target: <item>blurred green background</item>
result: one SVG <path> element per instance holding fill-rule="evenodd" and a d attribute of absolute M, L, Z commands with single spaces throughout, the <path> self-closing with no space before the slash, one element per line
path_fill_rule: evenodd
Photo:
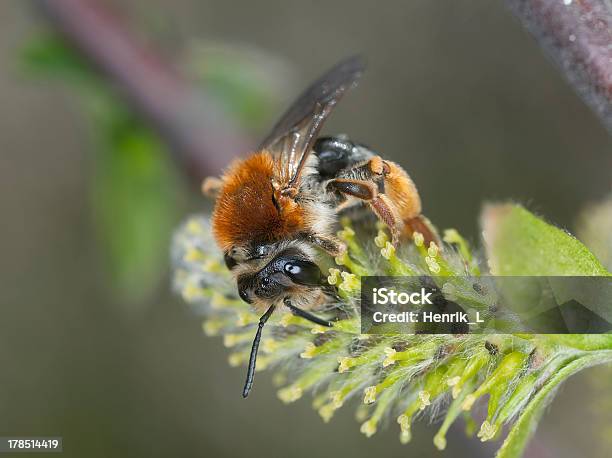
<path fill-rule="evenodd" d="M 50 27 L 31 2 L 5 0 L 0 3 L 0 184 L 2 256 L 0 262 L 0 435 L 63 435 L 65 456 L 273 456 L 491 456 L 496 446 L 466 439 L 460 427 L 452 430 L 447 451 L 438 453 L 430 442 L 435 429 L 420 421 L 410 446 L 400 446 L 395 423 L 369 440 L 361 435 L 348 407 L 326 426 L 305 399 L 286 408 L 277 398 L 268 373 L 259 374 L 254 394 L 245 402 L 240 395 L 244 369 L 229 369 L 221 340 L 203 337 L 200 319 L 170 291 L 168 248 L 172 229 L 188 214 L 211 207 L 172 159 L 163 140 L 129 109 L 97 73 L 49 34 Z M 344 99 L 325 128 L 327 133 L 346 133 L 405 166 L 419 187 L 427 216 L 440 227 L 455 227 L 477 243 L 479 210 L 484 201 L 509 199 L 522 202 L 551 221 L 573 231 L 580 211 L 590 202 L 603 198 L 612 188 L 611 138 L 513 17 L 497 1 L 444 2 L 286 1 L 232 2 L 197 0 L 114 1 L 104 2 L 124 14 L 136 37 L 150 43 L 187 73 L 195 84 L 214 94 L 252 138 L 260 138 L 282 108 L 313 78 L 344 56 L 358 52 L 366 56 L 370 66 L 359 87 Z M 601 413 L 595 407 L 601 394 L 590 382 L 592 375 L 582 374 L 565 387 L 545 418 L 526 456 L 543 457 L 605 456 Z"/>

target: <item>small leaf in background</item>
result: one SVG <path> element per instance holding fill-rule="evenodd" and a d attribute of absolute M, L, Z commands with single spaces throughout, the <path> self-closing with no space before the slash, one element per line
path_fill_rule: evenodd
<path fill-rule="evenodd" d="M 280 105 L 291 93 L 294 88 L 290 82 L 296 79 L 289 66 L 276 57 L 257 48 L 232 45 L 198 43 L 190 48 L 186 60 L 185 70 L 198 82 L 205 86 L 208 92 L 214 94 L 230 113 L 236 117 L 247 130 L 258 132 L 268 127 L 275 117 L 280 115 Z"/>
<path fill-rule="evenodd" d="M 38 77 L 42 76 L 58 78 L 65 80 L 79 80 L 82 84 L 89 80 L 97 80 L 95 74 L 91 71 L 86 62 L 80 55 L 66 46 L 64 40 L 56 34 L 49 33 L 43 34 L 30 40 L 21 51 L 20 58 L 20 67 L 24 73 Z"/>
<path fill-rule="evenodd" d="M 95 228 L 111 282 L 110 290 L 117 295 L 118 299 L 131 305 L 142 303 L 152 295 L 167 269 L 167 250 L 173 228 L 178 220 L 180 209 L 179 202 L 183 194 L 181 179 L 165 146 L 155 133 L 136 117 L 89 67 L 84 60 L 58 37 L 50 35 L 35 39 L 24 50 L 22 56 L 23 67 L 29 74 L 56 77 L 71 84 L 71 89 L 78 91 L 84 110 L 89 116 L 94 145 L 91 149 L 93 170 L 91 183 L 92 211 Z"/>
<path fill-rule="evenodd" d="M 114 284 L 121 297 L 131 302 L 141 302 L 148 298 L 166 270 L 167 260 L 167 248 L 173 228 L 179 216 L 180 179 L 167 152 L 157 137 L 131 117 L 117 115 L 97 124 L 99 140 L 96 154 L 92 190 L 95 227 L 99 234 L 100 241 L 106 252 Z"/>
<path fill-rule="evenodd" d="M 492 275 L 519 276 L 561 276 L 565 275 L 582 276 L 605 276 L 610 275 L 593 254 L 576 238 L 564 231 L 547 223 L 519 205 L 504 204 L 485 206 L 481 220 Z"/>

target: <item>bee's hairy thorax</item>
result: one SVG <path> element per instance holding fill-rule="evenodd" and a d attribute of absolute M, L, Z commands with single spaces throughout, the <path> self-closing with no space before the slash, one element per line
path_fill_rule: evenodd
<path fill-rule="evenodd" d="M 316 170 L 317 157 L 313 155 L 300 185 L 299 191 L 295 198 L 283 195 L 275 189 L 274 184 L 278 179 L 278 172 L 272 155 L 265 150 L 231 165 L 223 177 L 223 186 L 217 199 L 213 215 L 213 233 L 223 251 L 255 241 L 260 242 L 270 242 L 299 236 L 311 232 L 328 234 L 332 229 L 335 221 L 333 199 L 329 199 Z"/>

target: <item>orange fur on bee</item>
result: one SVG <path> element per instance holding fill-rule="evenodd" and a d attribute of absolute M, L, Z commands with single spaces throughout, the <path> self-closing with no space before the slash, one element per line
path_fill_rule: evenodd
<path fill-rule="evenodd" d="M 442 247 L 438 235 L 427 219 L 421 215 L 421 201 L 419 195 L 413 182 L 404 170 L 398 165 L 389 161 L 384 161 L 389 168 L 389 172 L 385 177 L 385 193 L 395 205 L 404 225 L 403 230 L 403 236 L 407 238 L 412 238 L 415 232 L 423 234 L 425 246 L 429 246 L 431 242 L 435 242 L 440 248 Z"/>
<path fill-rule="evenodd" d="M 222 177 L 223 184 L 217 198 L 212 220 L 213 234 L 221 248 L 226 251 L 233 247 L 255 241 L 264 242 L 278 240 L 301 229 L 304 221 L 304 211 L 293 199 L 281 195 L 279 191 L 274 189 L 273 183 L 279 172 L 271 155 L 264 150 L 245 159 L 234 162 Z M 278 207 L 274 204 L 273 193 Z"/>
<path fill-rule="evenodd" d="M 419 215 L 421 211 L 421 203 L 419 195 L 415 185 L 403 169 L 398 165 L 389 161 L 384 161 L 389 168 L 389 172 L 385 177 L 385 193 L 388 197 L 395 205 L 402 220 L 407 220 L 415 217 Z"/>

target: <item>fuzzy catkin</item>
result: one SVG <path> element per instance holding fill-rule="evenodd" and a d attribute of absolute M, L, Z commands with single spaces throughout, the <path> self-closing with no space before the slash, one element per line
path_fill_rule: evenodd
<path fill-rule="evenodd" d="M 326 423 L 332 418 L 335 411 L 350 401 L 355 401 L 362 432 L 368 437 L 374 435 L 385 417 L 392 416 L 398 425 L 400 439 L 404 444 L 411 440 L 411 426 L 416 417 L 446 412 L 433 442 L 439 450 L 446 447 L 446 432 L 459 415 L 465 418 L 468 431 L 474 423 L 469 414 L 476 402 L 487 403 L 487 414 L 475 432 L 481 442 L 499 438 L 503 425 L 516 419 L 540 390 L 560 369 L 588 353 L 547 336 L 529 335 L 360 335 L 359 306 L 359 275 L 432 275 L 456 279 L 455 283 L 440 285 L 447 294 L 453 294 L 467 276 L 479 276 L 481 263 L 473 254 L 465 240 L 454 230 L 445 231 L 444 247 L 424 246 L 422 237 L 417 234 L 413 244 L 396 251 L 382 227 L 374 238 L 356 233 L 346 219 L 338 235 L 347 244 L 348 252 L 335 260 L 336 266 L 329 268 L 328 282 L 337 287 L 341 301 L 317 313 L 341 316 L 332 329 L 319 326 L 289 313 L 275 313 L 266 324 L 256 370 L 274 370 L 274 383 L 279 384 L 278 397 L 286 404 L 313 392 L 312 404 Z M 237 297 L 235 285 L 210 234 L 210 222 L 206 216 L 196 216 L 187 220 L 175 234 L 172 250 L 175 290 L 204 317 L 203 328 L 206 335 L 223 337 L 223 344 L 230 350 L 229 365 L 246 365 L 259 316 Z M 482 296 L 482 308 L 490 306 Z M 469 288 L 479 290 L 470 283 Z"/>

